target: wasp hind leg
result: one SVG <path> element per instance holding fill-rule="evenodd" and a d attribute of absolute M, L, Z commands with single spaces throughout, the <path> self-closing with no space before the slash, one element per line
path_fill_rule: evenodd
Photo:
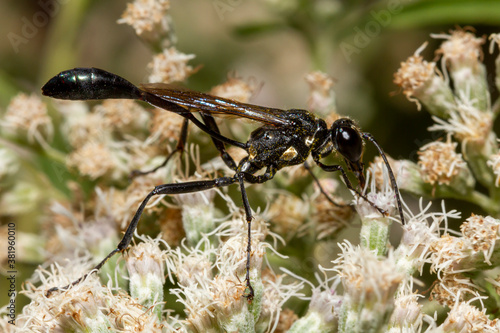
<path fill-rule="evenodd" d="M 46 292 L 46 296 L 49 297 L 54 292 L 60 290 L 65 290 L 72 286 L 76 285 L 84 279 L 90 274 L 97 271 L 112 257 L 119 252 L 123 252 L 129 245 L 144 210 L 151 198 L 158 195 L 171 195 L 196 192 L 208 190 L 214 188 L 227 186 L 237 182 L 239 178 L 233 177 L 222 177 L 211 180 L 195 181 L 190 182 L 166 184 L 156 186 L 145 198 L 142 202 L 134 215 L 125 232 L 125 233 L 117 247 L 112 251 L 88 273 L 71 283 L 63 287 L 53 287 Z"/>
<path fill-rule="evenodd" d="M 146 171 L 138 170 L 133 170 L 130 175 L 130 178 L 134 178 L 156 172 L 159 169 L 165 167 L 171 158 L 178 152 L 182 154 L 184 150 L 187 139 L 188 123 L 189 121 L 186 117 L 183 122 L 179 139 L 175 148 L 172 152 L 168 153 L 165 159 L 161 164 L 157 166 L 152 169 Z"/>

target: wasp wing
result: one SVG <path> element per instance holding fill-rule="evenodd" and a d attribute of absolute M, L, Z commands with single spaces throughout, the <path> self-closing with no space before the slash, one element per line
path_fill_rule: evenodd
<path fill-rule="evenodd" d="M 142 84 L 141 89 L 164 100 L 182 107 L 191 112 L 204 112 L 209 113 L 215 116 L 228 115 L 245 118 L 276 126 L 283 126 L 290 125 L 289 121 L 283 117 L 285 111 L 280 109 L 270 108 L 245 103 L 241 103 L 230 99 L 215 96 L 183 88 L 168 84 L 158 83 Z"/>

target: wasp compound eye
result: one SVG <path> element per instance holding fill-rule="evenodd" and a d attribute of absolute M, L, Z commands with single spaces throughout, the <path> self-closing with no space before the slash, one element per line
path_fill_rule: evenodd
<path fill-rule="evenodd" d="M 351 162 L 356 162 L 360 160 L 362 154 L 363 148 L 363 141 L 359 134 L 357 130 L 350 126 L 342 125 L 335 127 L 335 122 L 332 129 L 332 138 L 335 149 L 344 157 Z"/>

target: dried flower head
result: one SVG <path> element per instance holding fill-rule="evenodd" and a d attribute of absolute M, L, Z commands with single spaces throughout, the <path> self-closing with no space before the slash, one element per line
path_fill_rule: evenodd
<path fill-rule="evenodd" d="M 456 152 L 457 143 L 451 141 L 449 136 L 446 142 L 436 141 L 421 147 L 418 153 L 419 157 L 418 165 L 421 170 L 421 174 L 425 182 L 433 185 L 437 184 L 441 185 L 444 184 L 449 185 L 456 176 L 460 173 L 462 169 L 467 168 L 466 163 L 463 159 L 461 154 L 457 154 Z"/>
<path fill-rule="evenodd" d="M 305 77 L 306 82 L 309 84 L 310 92 L 310 96 L 308 100 L 308 109 L 312 111 L 326 112 L 330 112 L 334 109 L 335 105 L 335 98 L 333 90 L 334 81 L 331 77 L 324 73 L 319 71 L 308 73 Z"/>
<path fill-rule="evenodd" d="M 142 238 L 142 242 L 128 250 L 125 257 L 127 269 L 129 273 L 129 282 L 130 296 L 135 299 L 146 308 L 153 308 L 158 317 L 161 318 L 162 309 L 163 293 L 165 278 L 164 272 L 165 268 L 164 258 L 165 254 L 159 247 L 161 241 L 157 239 L 146 238 Z"/>
<path fill-rule="evenodd" d="M 108 143 L 111 139 L 111 129 L 105 125 L 106 123 L 102 115 L 95 113 L 88 113 L 88 111 L 84 109 L 80 109 L 79 112 L 67 113 L 63 113 L 65 120 L 61 128 L 73 148 L 81 148 L 90 141 L 104 143 Z"/>
<path fill-rule="evenodd" d="M 445 40 L 437 51 L 437 54 L 442 54 L 442 59 L 444 64 L 448 65 L 451 76 L 453 80 L 455 95 L 470 100 L 470 104 L 479 110 L 485 112 L 490 111 L 490 98 L 486 76 L 486 69 L 484 65 L 481 61 L 483 56 L 481 46 L 485 41 L 484 37 L 476 37 L 473 33 L 462 30 L 456 30 L 448 34 L 430 35 L 436 38 L 441 38 Z"/>
<path fill-rule="evenodd" d="M 279 319 L 274 332 L 279 333 L 281 333 L 288 332 L 294 322 L 298 321 L 298 316 L 293 310 L 286 308 L 284 308 L 279 314 Z"/>
<path fill-rule="evenodd" d="M 433 34 L 432 36 L 435 38 L 445 39 L 440 48 L 435 52 L 438 54 L 442 54 L 443 58 L 450 66 L 455 67 L 463 66 L 466 67 L 474 67 L 478 65 L 483 56 L 481 47 L 485 42 L 484 37 L 476 37 L 473 33 L 462 30 L 454 30 L 449 34 Z"/>
<path fill-rule="evenodd" d="M 449 235 L 445 235 L 433 242 L 431 249 L 431 254 L 429 260 L 431 263 L 431 270 L 438 272 L 439 284 L 435 286 L 432 293 L 432 297 L 442 304 L 452 305 L 459 300 L 468 300 L 478 296 L 482 289 L 469 278 L 462 275 L 464 272 L 475 271 L 482 267 L 487 268 L 491 267 L 496 264 L 496 257 L 493 255 L 497 244 L 498 231 L 500 224 L 498 220 L 488 217 L 474 216 L 473 214 L 461 228 L 464 237 L 454 237 Z"/>
<path fill-rule="evenodd" d="M 440 327 L 441 330 L 445 332 L 475 332 L 492 333 L 500 331 L 500 323 L 497 319 L 491 320 L 486 313 L 486 309 L 480 310 L 476 307 L 468 303 L 462 302 L 457 302 L 452 307 L 444 323 Z"/>
<path fill-rule="evenodd" d="M 189 76 L 197 71 L 197 68 L 187 65 L 188 61 L 195 58 L 196 55 L 180 53 L 175 47 L 171 47 L 154 56 L 153 60 L 148 65 L 148 67 L 152 72 L 149 78 L 149 82 L 154 83 L 168 83 L 185 81 Z"/>
<path fill-rule="evenodd" d="M 421 109 L 420 101 L 428 108 L 430 112 L 438 116 L 446 116 L 448 112 L 447 110 L 448 106 L 453 104 L 453 94 L 447 83 L 440 74 L 436 68 L 436 63 L 425 61 L 419 53 L 426 47 L 426 43 L 416 51 L 414 55 L 408 58 L 406 62 L 402 62 L 400 67 L 394 75 L 394 82 L 403 89 L 403 92 L 409 100 L 416 103 L 419 110 Z"/>
<path fill-rule="evenodd" d="M 66 284 L 87 270 L 78 261 L 74 261 L 65 273 L 60 272 L 54 273 L 40 270 L 36 272 L 43 283 L 38 289 L 30 285 L 24 293 L 31 299 L 31 303 L 25 307 L 23 312 L 18 318 L 17 326 L 23 330 L 38 332 L 46 331 L 57 332 L 80 331 L 127 331 L 132 332 L 137 331 L 160 332 L 162 326 L 153 312 L 134 301 L 127 295 L 120 293 L 116 295 L 107 287 L 102 286 L 94 274 L 90 275 L 83 281 L 67 290 L 54 293 L 49 297 L 45 297 L 45 292 L 49 287 Z"/>
<path fill-rule="evenodd" d="M 431 247 L 431 255 L 430 260 L 433 266 L 432 271 L 444 272 L 445 274 L 450 273 L 450 274 L 455 273 L 455 266 L 459 261 L 468 257 L 467 251 L 470 249 L 468 241 L 458 237 L 454 237 L 446 233 L 433 243 Z"/>
<path fill-rule="evenodd" d="M 280 194 L 274 199 L 267 210 L 266 215 L 272 222 L 272 230 L 281 235 L 286 239 L 290 239 L 294 237 L 299 229 L 304 223 L 309 213 L 309 206 L 307 202 L 297 197 L 290 194 Z"/>
<path fill-rule="evenodd" d="M 167 142 L 178 141 L 180 137 L 180 132 L 184 118 L 181 117 L 166 111 L 162 109 L 155 108 L 153 111 L 153 118 L 150 123 L 150 135 L 146 142 L 150 143 L 154 142 L 160 144 Z"/>
<path fill-rule="evenodd" d="M 157 221 L 160 227 L 162 239 L 170 246 L 179 246 L 182 240 L 186 236 L 182 222 L 182 212 L 180 208 L 168 207 L 163 213 L 159 215 Z"/>
<path fill-rule="evenodd" d="M 216 86 L 211 89 L 210 94 L 221 97 L 230 99 L 235 100 L 242 103 L 248 103 L 254 95 L 261 85 L 254 80 L 244 80 L 240 78 L 232 76 L 233 77 L 228 77 L 227 81 L 222 84 Z"/>
<path fill-rule="evenodd" d="M 122 14 L 122 18 L 116 22 L 120 24 L 127 24 L 133 27 L 137 35 L 147 41 L 158 42 L 165 37 L 169 37 L 173 40 L 172 31 L 170 19 L 168 13 L 170 6 L 170 0 L 136 0 L 132 3 L 127 4 L 127 10 Z"/>
<path fill-rule="evenodd" d="M 399 332 L 403 329 L 408 329 L 409 332 L 411 328 L 419 327 L 422 323 L 422 319 L 423 315 L 422 310 L 422 306 L 418 302 L 418 295 L 412 294 L 398 297 L 395 300 L 395 307 L 391 317 L 389 326 L 394 330 L 388 332 Z"/>
<path fill-rule="evenodd" d="M 104 144 L 95 142 L 89 141 L 80 148 L 76 150 L 68 156 L 67 161 L 68 167 L 77 169 L 81 175 L 87 176 L 94 180 L 107 174 L 117 166 L 117 163 L 113 156 L 113 154 Z"/>
<path fill-rule="evenodd" d="M 342 284 L 351 302 L 359 304 L 363 303 L 370 304 L 391 305 L 394 301 L 393 296 L 403 277 L 402 273 L 398 272 L 392 257 L 380 258 L 374 255 L 373 251 L 369 251 L 358 246 L 353 246 L 348 243 L 340 244 L 342 253 L 339 259 L 335 260 L 336 268 L 341 277 Z"/>
<path fill-rule="evenodd" d="M 500 220 L 494 218 L 490 216 L 485 216 L 487 217 L 472 214 L 460 227 L 460 229 L 465 239 L 468 239 L 474 252 L 483 252 L 485 260 L 485 262 L 491 264 L 490 259 L 493 254 L 493 250 L 495 249 L 496 241 L 499 237 Z"/>
<path fill-rule="evenodd" d="M 436 76 L 436 63 L 432 62 L 427 62 L 419 53 L 423 50 L 420 48 L 414 55 L 410 56 L 406 61 L 401 63 L 401 66 L 394 75 L 394 82 L 402 88 L 404 93 L 410 101 L 417 91 L 421 90 L 424 85 L 429 85 Z M 427 45 L 425 43 L 423 47 Z"/>
<path fill-rule="evenodd" d="M 18 327 L 32 331 L 52 331 L 85 330 L 91 329 L 96 330 L 103 326 L 110 325 L 109 320 L 101 310 L 106 306 L 104 295 L 111 296 L 111 292 L 108 294 L 106 289 L 101 286 L 93 274 L 73 288 L 65 292 L 58 293 L 49 298 L 45 297 L 43 287 L 39 290 L 29 285 L 27 290 L 24 292 L 32 301 L 24 310 L 22 315 L 18 319 Z M 49 276 L 45 282 L 57 280 Z M 45 272 L 47 275 L 51 273 Z"/>
<path fill-rule="evenodd" d="M 493 115 L 487 112 L 483 112 L 474 106 L 472 101 L 465 99 L 461 100 L 457 100 L 456 106 L 450 109 L 449 119 L 445 120 L 437 117 L 432 117 L 436 124 L 428 128 L 431 131 L 444 131 L 453 135 L 456 139 L 465 144 L 469 143 L 469 142 L 483 145 L 488 138 L 493 125 Z"/>
<path fill-rule="evenodd" d="M 102 117 L 103 122 L 103 126 L 108 127 L 108 126 L 118 131 L 125 131 L 138 128 L 139 129 L 144 128 L 149 118 L 148 114 L 145 109 L 133 100 L 113 99 L 105 100 L 94 108 L 94 112 Z"/>
<path fill-rule="evenodd" d="M 339 185 L 338 181 L 334 179 L 320 179 L 321 188 L 329 195 L 328 199 L 325 194 L 321 193 L 318 186 L 315 186 L 315 193 L 309 200 L 313 207 L 313 212 L 311 215 L 312 220 L 314 221 L 318 240 L 333 236 L 345 228 L 353 218 L 355 214 L 353 207 L 346 201 L 340 197 L 331 195 L 336 192 Z M 335 202 L 333 205 L 329 198 Z"/>
<path fill-rule="evenodd" d="M 20 93 L 12 99 L 8 106 L 3 118 L 0 122 L 0 125 L 6 130 L 14 133 L 26 135 L 27 138 L 30 143 L 37 142 L 46 147 L 46 142 L 51 140 L 53 135 L 53 126 L 51 118 L 49 117 L 46 105 L 42 101 L 39 96 L 33 94 L 29 96 L 23 93 Z"/>
<path fill-rule="evenodd" d="M 339 274 L 345 291 L 342 304 L 342 309 L 347 312 L 344 321 L 339 324 L 342 327 L 356 327 L 376 331 L 385 325 L 385 321 L 392 312 L 394 308 L 394 295 L 404 277 L 403 273 L 399 272 L 391 254 L 386 258 L 381 258 L 372 251 L 358 246 L 353 246 L 347 242 L 340 245 L 342 252 L 341 256 L 335 262 L 335 269 Z M 358 311 L 363 308 L 363 312 Z"/>
<path fill-rule="evenodd" d="M 178 277 L 179 287 L 171 290 L 184 305 L 187 317 L 185 322 L 188 328 L 202 332 L 212 330 L 235 331 L 253 331 L 255 326 L 269 327 L 276 324 L 279 317 L 279 312 L 285 300 L 293 295 L 297 289 L 297 284 L 287 285 L 283 284 L 281 278 L 267 274 L 261 277 L 261 268 L 267 244 L 262 243 L 267 228 L 261 225 L 265 222 L 258 218 L 253 221 L 252 238 L 252 248 L 250 266 L 250 279 L 256 295 L 250 304 L 243 296 L 246 292 L 245 280 L 247 236 L 246 229 L 242 227 L 241 215 L 237 214 L 234 219 L 223 223 L 210 234 L 204 234 L 199 243 L 192 247 L 184 246 L 183 250 L 178 248 L 169 250 L 167 254 L 167 269 Z M 210 240 L 214 236 L 220 239 L 220 245 L 216 248 Z"/>
<path fill-rule="evenodd" d="M 434 300 L 440 304 L 449 306 L 451 308 L 457 302 L 461 302 L 470 300 L 478 296 L 480 288 L 470 279 L 461 274 L 447 274 L 440 278 L 438 283 L 434 285 L 430 295 L 429 300 Z"/>

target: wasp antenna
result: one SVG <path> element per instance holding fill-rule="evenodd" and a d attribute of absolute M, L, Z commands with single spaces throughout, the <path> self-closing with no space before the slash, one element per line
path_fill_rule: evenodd
<path fill-rule="evenodd" d="M 375 139 L 370 133 L 364 132 L 362 133 L 361 133 L 363 137 L 371 142 L 372 142 L 379 152 L 385 164 L 388 171 L 391 184 L 395 192 L 397 204 L 400 215 L 401 221 L 404 226 L 405 222 L 402 206 L 400 194 L 394 174 L 391 168 L 386 156 L 384 152 L 378 143 Z"/>

